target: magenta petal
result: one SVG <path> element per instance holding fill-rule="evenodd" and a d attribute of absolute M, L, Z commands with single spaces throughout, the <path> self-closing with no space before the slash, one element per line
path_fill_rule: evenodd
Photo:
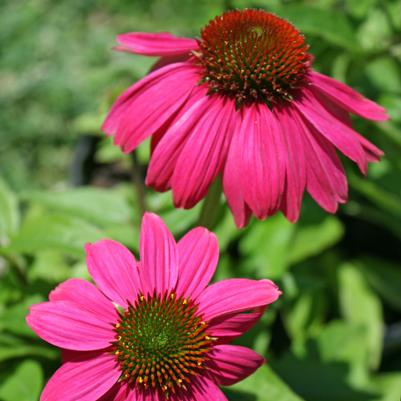
<path fill-rule="evenodd" d="M 121 306 L 126 307 L 129 301 L 134 302 L 140 290 L 141 285 L 138 270 L 138 266 L 135 258 L 129 250 L 121 244 L 115 241 L 109 240 L 102 240 L 92 244 L 87 244 L 85 248 L 87 255 L 87 263 L 89 272 L 99 288 L 108 298 Z"/>
<path fill-rule="evenodd" d="M 282 135 L 283 153 L 286 157 L 285 182 L 284 193 L 282 199 L 281 209 L 289 221 L 293 222 L 297 221 L 300 213 L 304 191 L 306 184 L 306 165 L 304 147 L 299 128 L 291 115 L 285 108 L 275 110 L 275 114 L 280 126 L 280 134 Z"/>
<path fill-rule="evenodd" d="M 211 183 L 221 171 L 231 139 L 232 129 L 232 118 L 235 112 L 235 107 L 234 102 L 230 99 L 225 99 L 218 96 L 210 96 L 204 112 L 192 129 L 188 138 L 178 158 L 174 171 L 171 182 L 175 206 L 188 208 L 192 207 L 205 196 Z"/>
<path fill-rule="evenodd" d="M 219 254 L 218 242 L 216 236 L 203 227 L 198 227 L 189 232 L 179 241 L 177 245 L 179 260 L 179 269 L 178 280 L 176 290 L 178 295 L 185 297 L 191 297 L 191 299 L 196 299 L 200 293 L 204 290 L 210 281 L 215 271 L 217 265 Z"/>
<path fill-rule="evenodd" d="M 337 210 L 338 203 L 345 203 L 347 199 L 347 194 L 348 190 L 346 177 L 343 168 L 333 145 L 322 136 L 311 126 L 305 124 L 295 109 L 292 113 L 293 121 L 296 122 L 297 130 L 302 140 L 306 163 L 306 187 L 308 191 L 318 204 L 327 211 L 333 213 Z"/>
<path fill-rule="evenodd" d="M 282 193 L 284 188 L 285 170 L 285 161 L 286 149 L 282 142 L 282 137 L 275 117 L 268 107 L 263 105 L 255 105 L 247 108 L 244 113 L 243 138 L 242 146 L 243 152 L 243 176 L 244 194 L 245 200 L 256 216 L 261 219 L 273 214 L 277 211 L 280 205 Z"/>
<path fill-rule="evenodd" d="M 151 186 L 160 191 L 164 191 L 171 187 L 170 182 L 180 154 L 186 143 L 194 126 L 206 110 L 208 103 L 208 98 L 204 87 L 194 89 L 190 97 L 177 114 L 177 115 L 171 123 L 162 137 L 158 141 L 151 158 L 146 179 L 146 185 Z"/>
<path fill-rule="evenodd" d="M 109 390 L 117 381 L 122 372 L 118 369 L 114 355 L 107 353 L 92 352 L 94 353 L 82 353 L 83 355 L 75 360 L 64 363 L 50 379 L 42 393 L 40 401 L 92 401 L 97 400 Z"/>
<path fill-rule="evenodd" d="M 265 307 L 261 307 L 249 313 L 237 313 L 230 315 L 219 316 L 211 320 L 208 324 L 208 330 L 211 336 L 218 338 L 219 343 L 225 343 L 231 341 L 247 332 L 249 330 L 259 321 L 265 310 Z"/>
<path fill-rule="evenodd" d="M 178 269 L 178 259 L 176 242 L 161 218 L 154 214 L 150 213 L 145 213 L 142 221 L 140 242 L 141 267 L 140 271 L 144 294 L 152 294 L 156 290 L 159 294 L 163 294 L 174 289 L 177 281 Z"/>
<path fill-rule="evenodd" d="M 313 71 L 310 75 L 312 84 L 323 94 L 330 97 L 334 102 L 348 111 L 370 120 L 383 121 L 389 118 L 384 108 L 383 108 L 374 102 L 366 98 L 348 86 L 330 77 Z"/>
<path fill-rule="evenodd" d="M 239 110 L 234 116 L 234 121 L 233 128 L 234 130 L 225 165 L 223 171 L 222 180 L 224 193 L 227 199 L 228 204 L 234 217 L 235 223 L 239 229 L 247 225 L 252 211 L 249 208 L 244 199 L 244 192 L 243 177 L 244 165 L 242 153 L 243 153 L 242 144 L 245 140 L 244 136 L 247 134 L 243 128 L 244 120 L 244 115 L 242 110 Z"/>
<path fill-rule="evenodd" d="M 198 299 L 199 305 L 199 312 L 204 314 L 203 318 L 208 321 L 218 316 L 230 314 L 237 312 L 241 312 L 265 306 L 277 300 L 281 293 L 277 286 L 271 280 L 230 279 L 213 284 L 205 289 Z"/>
<path fill-rule="evenodd" d="M 27 322 L 34 332 L 44 340 L 58 347 L 73 350 L 87 351 L 105 348 L 109 346 L 114 337 L 113 325 L 103 320 L 101 316 L 97 316 L 90 312 L 71 302 L 65 301 L 57 301 L 55 302 L 47 302 L 31 306 L 29 315 L 27 317 Z"/>
<path fill-rule="evenodd" d="M 215 383 L 208 379 L 204 377 L 197 377 L 194 381 L 192 385 L 187 398 L 178 397 L 173 401 L 228 401 L 223 393 Z"/>
<path fill-rule="evenodd" d="M 367 167 L 367 159 L 363 148 L 357 137 L 355 135 L 355 131 L 342 121 L 339 119 L 334 117 L 332 113 L 323 107 L 321 103 L 317 99 L 310 90 L 304 90 L 302 98 L 300 100 L 293 103 L 298 109 L 309 123 L 315 127 L 317 131 L 340 150 L 345 155 L 358 164 L 359 167 L 362 172 L 366 173 Z"/>
<path fill-rule="evenodd" d="M 213 377 L 219 385 L 227 386 L 232 385 L 244 379 L 250 375 L 264 363 L 264 358 L 252 350 L 245 347 L 232 345 L 218 345 L 213 348 L 210 354 L 211 361 L 207 364 Z"/>
<path fill-rule="evenodd" d="M 117 321 L 118 315 L 113 303 L 101 293 L 94 285 L 87 281 L 80 279 L 74 279 L 74 278 L 66 281 L 57 286 L 49 295 L 49 301 L 69 301 L 103 319 L 107 322 L 113 323 Z"/>
<path fill-rule="evenodd" d="M 168 32 L 156 33 L 133 32 L 119 35 L 117 37 L 117 41 L 120 45 L 117 50 L 150 56 L 169 56 L 187 54 L 194 50 L 198 50 L 198 42 L 194 39 L 175 36 Z"/>
<path fill-rule="evenodd" d="M 121 147 L 124 152 L 129 152 L 136 148 L 141 142 L 154 133 L 176 113 L 187 98 L 199 79 L 199 68 L 187 62 L 182 62 L 165 66 L 151 73 L 124 92 L 115 102 L 102 127 L 107 134 L 115 136 L 115 143 Z"/>
<path fill-rule="evenodd" d="M 119 382 L 112 387 L 108 392 L 101 397 L 98 401 L 141 401 L 142 399 L 140 395 L 136 389 L 128 386 L 123 382 Z"/>

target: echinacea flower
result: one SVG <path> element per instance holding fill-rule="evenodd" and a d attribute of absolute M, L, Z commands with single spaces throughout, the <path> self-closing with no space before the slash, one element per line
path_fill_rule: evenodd
<path fill-rule="evenodd" d="M 217 17 L 204 27 L 198 40 L 173 36 L 168 33 L 129 33 L 118 36 L 118 50 L 149 56 L 162 56 L 153 72 L 132 86 L 117 99 L 103 125 L 103 130 L 126 152 L 131 152 L 145 139 L 152 136 L 152 153 L 146 179 L 148 185 L 160 191 L 172 190 L 174 203 L 178 207 L 191 208 L 205 196 L 211 184 L 218 176 L 222 175 L 222 187 L 238 228 L 246 225 L 252 213 L 261 220 L 281 210 L 290 221 L 295 222 L 299 217 L 303 194 L 305 189 L 322 208 L 331 213 L 336 211 L 339 204 L 347 201 L 347 180 L 336 149 L 356 163 L 365 175 L 368 162 L 378 161 L 383 152 L 351 128 L 350 113 L 372 120 L 386 120 L 387 116 L 384 109 L 347 86 L 312 69 L 312 57 L 301 33 L 287 21 L 265 11 L 248 9 L 227 12 Z"/>
<path fill-rule="evenodd" d="M 47 384 L 41 396 L 41 401 L 212 401 L 227 400 L 217 385 L 231 385 L 251 374 L 265 361 L 260 355 L 245 347 L 229 345 L 231 341 L 240 336 L 259 320 L 267 305 L 275 301 L 281 294 L 275 284 L 268 280 L 229 279 L 207 286 L 215 271 L 218 259 L 218 245 L 215 235 L 200 226 L 189 232 L 177 243 L 160 218 L 152 214 L 145 214 L 141 229 L 139 262 L 123 245 L 108 239 L 86 246 L 88 269 L 96 285 L 81 279 L 67 280 L 50 293 L 49 301 L 32 306 L 27 321 L 31 328 L 44 340 L 62 349 L 63 363 Z"/>

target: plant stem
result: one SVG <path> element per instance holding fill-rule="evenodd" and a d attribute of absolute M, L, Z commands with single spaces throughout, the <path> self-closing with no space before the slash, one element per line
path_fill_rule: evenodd
<path fill-rule="evenodd" d="M 209 189 L 208 193 L 203 202 L 201 211 L 199 217 L 198 221 L 198 225 L 204 226 L 209 229 L 213 229 L 216 225 L 218 220 L 220 208 L 221 186 L 221 181 L 218 177 L 214 182 Z"/>
<path fill-rule="evenodd" d="M 145 193 L 145 188 L 144 183 L 141 172 L 141 167 L 138 160 L 137 155 L 135 150 L 131 155 L 132 159 L 132 180 L 136 191 L 136 195 L 140 212 L 142 216 L 147 210 L 146 204 Z"/>

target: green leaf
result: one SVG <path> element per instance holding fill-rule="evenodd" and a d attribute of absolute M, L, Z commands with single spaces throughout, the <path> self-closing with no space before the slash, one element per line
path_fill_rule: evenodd
<path fill-rule="evenodd" d="M 306 225 L 299 224 L 293 243 L 290 249 L 290 253 L 289 258 L 291 263 L 297 263 L 309 257 L 319 254 L 325 249 L 330 247 L 340 240 L 344 232 L 343 226 L 337 218 L 333 216 L 327 216 L 321 221 Z"/>
<path fill-rule="evenodd" d="M 18 201 L 16 195 L 8 187 L 4 181 L 0 179 L 0 245 L 8 240 L 9 236 L 14 233 L 17 229 L 19 224 L 19 210 Z"/>
<path fill-rule="evenodd" d="M 273 9 L 278 15 L 287 19 L 297 27 L 303 33 L 317 36 L 332 44 L 339 46 L 352 51 L 357 51 L 358 47 L 357 38 L 349 21 L 344 13 L 329 9 L 325 9 L 317 8 L 300 4 L 286 4 L 285 6 L 273 7 Z"/>
<path fill-rule="evenodd" d="M 367 284 L 365 277 L 358 268 L 350 264 L 344 264 L 339 270 L 339 291 L 340 303 L 342 314 L 347 321 L 356 325 L 360 325 L 366 332 L 367 338 L 366 351 L 367 365 L 375 369 L 380 362 L 381 356 L 383 336 L 383 322 L 382 309 L 380 301 L 376 295 Z"/>
<path fill-rule="evenodd" d="M 363 48 L 369 51 L 378 51 L 383 50 L 387 46 L 388 46 L 391 40 L 391 30 L 389 26 L 387 18 L 385 14 L 381 9 L 377 8 L 373 8 L 368 12 L 367 16 L 364 20 L 359 29 L 357 34 L 360 43 Z"/>
<path fill-rule="evenodd" d="M 123 191 L 114 188 L 104 189 L 89 187 L 83 187 L 85 188 L 71 189 L 59 192 L 29 192 L 24 194 L 23 197 L 31 202 L 40 204 L 52 211 L 64 213 L 87 220 L 92 223 L 101 225 L 116 224 L 125 224 L 132 219 L 133 213 L 133 209 Z"/>
<path fill-rule="evenodd" d="M 226 393 L 231 401 L 248 401 L 302 401 L 302 399 L 293 392 L 276 374 L 268 365 L 264 365 L 253 374 L 244 380 L 227 389 Z"/>
<path fill-rule="evenodd" d="M 375 401 L 397 401 L 400 399 L 401 389 L 401 372 L 395 372 L 391 373 L 382 374 L 378 376 L 373 378 L 373 384 L 382 395 L 380 398 L 375 399 Z"/>
<path fill-rule="evenodd" d="M 369 379 L 366 357 L 369 351 L 367 348 L 367 339 L 368 333 L 362 325 L 349 323 L 342 321 L 331 321 L 319 334 L 316 339 L 321 360 L 325 363 L 336 362 L 343 362 L 350 365 L 350 371 L 348 377 L 350 382 L 357 386 L 361 387 L 367 384 Z"/>
<path fill-rule="evenodd" d="M 36 337 L 36 335 L 26 323 L 25 318 L 28 314 L 29 308 L 32 304 L 38 303 L 43 301 L 43 297 L 36 295 L 25 299 L 23 302 L 16 303 L 15 305 L 7 307 L 0 311 L 0 332 L 5 331 L 11 332 L 20 335 L 28 336 L 32 337 Z"/>
<path fill-rule="evenodd" d="M 366 73 L 370 80 L 379 90 L 384 91 L 391 93 L 401 93 L 401 79 L 400 68 L 396 61 L 392 58 L 388 56 L 376 59 L 368 64 L 366 67 Z"/>
<path fill-rule="evenodd" d="M 27 360 L 18 365 L 17 369 L 1 384 L 0 391 L 0 398 L 6 401 L 38 401 L 43 384 L 43 373 L 39 364 L 32 360 Z"/>
<path fill-rule="evenodd" d="M 240 245 L 241 252 L 246 255 L 246 263 L 256 269 L 259 277 L 269 277 L 273 279 L 281 277 L 288 267 L 288 254 L 292 237 L 295 229 L 295 226 L 286 220 L 282 215 L 277 214 L 264 221 L 254 221 L 246 230 L 246 236 L 241 240 Z"/>
<path fill-rule="evenodd" d="M 94 242 L 106 236 L 96 227 L 83 220 L 70 216 L 49 213 L 45 215 L 34 215 L 25 220 L 20 230 L 12 239 L 8 247 L 8 251 L 32 254 L 40 251 L 49 250 L 56 250 L 78 256 L 83 256 L 84 245 L 88 242 Z"/>

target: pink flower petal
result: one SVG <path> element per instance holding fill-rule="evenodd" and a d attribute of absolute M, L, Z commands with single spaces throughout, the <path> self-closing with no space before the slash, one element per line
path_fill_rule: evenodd
<path fill-rule="evenodd" d="M 235 223 L 239 229 L 247 225 L 251 215 L 251 211 L 245 202 L 244 197 L 244 186 L 242 182 L 244 167 L 242 144 L 245 139 L 246 133 L 244 129 L 244 122 L 245 120 L 243 110 L 239 110 L 234 116 L 234 130 L 222 176 L 223 190 L 230 208 L 234 217 Z"/>
<path fill-rule="evenodd" d="M 244 129 L 242 146 L 243 152 L 243 164 L 244 170 L 242 171 L 243 179 L 245 201 L 259 219 L 263 219 L 277 211 L 280 205 L 282 192 L 284 188 L 285 170 L 285 158 L 286 150 L 282 142 L 282 137 L 275 117 L 266 105 L 254 105 L 245 110 L 244 117 Z"/>
<path fill-rule="evenodd" d="M 121 374 L 121 372 L 118 368 L 113 354 L 105 353 L 94 352 L 90 353 L 82 353 L 81 357 L 63 364 L 50 379 L 42 393 L 40 401 L 92 401 L 97 400 L 109 390 L 117 381 Z"/>
<path fill-rule="evenodd" d="M 223 393 L 215 383 L 208 379 L 204 377 L 197 377 L 191 387 L 188 397 L 183 399 L 179 396 L 176 398 L 174 398 L 174 401 L 228 401 Z"/>
<path fill-rule="evenodd" d="M 140 243 L 141 267 L 140 271 L 144 294 L 152 294 L 156 290 L 160 295 L 166 292 L 174 289 L 177 281 L 178 269 L 178 259 L 176 242 L 161 218 L 154 214 L 150 213 L 145 213 L 142 221 Z"/>
<path fill-rule="evenodd" d="M 87 281 L 80 279 L 74 279 L 74 278 L 66 281 L 57 286 L 49 295 L 49 301 L 69 301 L 75 304 L 81 308 L 90 312 L 107 322 L 111 323 L 115 323 L 119 317 L 113 303 L 101 293 L 94 285 Z"/>
<path fill-rule="evenodd" d="M 113 327 L 110 323 L 105 321 L 99 315 L 99 317 L 75 304 L 67 301 L 58 301 L 54 302 L 47 302 L 31 306 L 29 315 L 26 318 L 29 325 L 36 334 L 46 341 L 58 347 L 67 349 L 85 351 L 95 350 L 105 348 L 109 346 L 114 337 Z"/>
<path fill-rule="evenodd" d="M 279 123 L 283 146 L 283 154 L 286 155 L 285 182 L 284 194 L 280 208 L 290 222 L 295 222 L 298 220 L 301 208 L 303 196 L 306 184 L 306 168 L 305 153 L 303 147 L 303 143 L 299 129 L 292 116 L 288 112 L 286 108 L 277 108 L 274 112 Z"/>
<path fill-rule="evenodd" d="M 347 199 L 347 194 L 348 190 L 346 177 L 343 168 L 333 145 L 317 132 L 313 126 L 307 125 L 302 121 L 302 117 L 298 115 L 296 110 L 292 110 L 292 114 L 293 120 L 296 124 L 298 128 L 296 130 L 300 136 L 303 142 L 303 148 L 305 153 L 306 167 L 306 187 L 309 193 L 322 208 L 329 212 L 334 213 L 337 209 L 339 203 L 345 203 Z"/>
<path fill-rule="evenodd" d="M 353 113 L 370 120 L 383 121 L 389 118 L 384 108 L 383 108 L 374 102 L 366 98 L 348 86 L 332 78 L 314 71 L 310 75 L 311 82 L 320 92 L 328 96 L 340 106 Z"/>
<path fill-rule="evenodd" d="M 122 147 L 124 152 L 129 152 L 136 148 L 141 142 L 154 133 L 177 112 L 199 80 L 199 68 L 187 62 L 182 62 L 165 66 L 151 73 L 128 89 L 116 100 L 103 125 L 102 129 L 109 135 L 114 135 L 116 144 Z"/>
<path fill-rule="evenodd" d="M 234 102 L 230 99 L 225 99 L 219 96 L 210 96 L 208 103 L 207 108 L 196 124 L 192 129 L 189 137 L 179 155 L 174 171 L 171 182 L 171 186 L 173 191 L 174 202 L 177 207 L 191 208 L 205 196 L 211 183 L 221 171 L 227 152 L 230 143 L 232 131 L 232 117 L 235 112 L 235 107 Z"/>
<path fill-rule="evenodd" d="M 157 145 L 153 143 L 154 148 L 149 166 L 146 179 L 146 184 L 160 191 L 164 191 L 170 188 L 170 181 L 182 150 L 187 142 L 193 128 L 207 109 L 209 101 L 204 87 L 195 88 L 188 100 L 171 123 L 169 122 L 167 129 L 159 140 Z"/>
<path fill-rule="evenodd" d="M 264 363 L 264 358 L 252 350 L 245 347 L 232 345 L 216 345 L 210 353 L 210 360 L 208 364 L 208 368 L 219 385 L 227 386 L 232 385 L 244 379 L 250 375 Z"/>
<path fill-rule="evenodd" d="M 209 321 L 218 316 L 230 314 L 237 312 L 241 312 L 265 306 L 277 300 L 281 293 L 277 286 L 271 280 L 230 279 L 215 283 L 205 289 L 198 299 L 199 305 L 199 312 L 203 314 L 204 320 Z"/>
<path fill-rule="evenodd" d="M 116 50 L 124 51 L 149 56 L 169 56 L 187 54 L 194 50 L 198 50 L 198 42 L 194 39 L 175 36 L 168 32 L 156 33 L 133 32 L 119 35 L 117 37 L 117 41 L 120 45 Z"/>
<path fill-rule="evenodd" d="M 97 401 L 141 401 L 142 399 L 138 391 L 134 388 L 130 387 L 123 382 L 121 382 L 116 384 L 105 394 Z"/>
<path fill-rule="evenodd" d="M 366 173 L 367 169 L 367 159 L 364 151 L 358 139 L 355 135 L 355 131 L 350 128 L 349 126 L 333 116 L 328 110 L 323 107 L 310 90 L 304 90 L 302 98 L 292 103 L 298 109 L 309 123 L 315 127 L 317 131 L 340 150 L 345 155 L 358 164 L 359 167 L 362 172 Z"/>
<path fill-rule="evenodd" d="M 319 94 L 316 90 L 312 90 L 318 99 L 321 104 L 333 115 L 351 128 L 352 128 L 352 121 L 350 117 L 348 112 L 343 109 L 339 108 L 334 102 L 324 95 Z M 363 148 L 367 161 L 371 162 L 375 162 L 379 161 L 381 157 L 385 153 L 378 148 L 357 132 L 357 131 L 353 131 L 355 138 L 359 141 Z"/>
<path fill-rule="evenodd" d="M 191 299 L 196 299 L 200 293 L 204 290 L 209 283 L 215 271 L 217 265 L 219 254 L 218 242 L 216 236 L 203 227 L 198 227 L 189 232 L 179 241 L 177 245 L 179 260 L 179 269 L 178 280 L 176 290 L 178 295 L 185 297 L 191 297 Z"/>
<path fill-rule="evenodd" d="M 265 307 L 261 307 L 249 313 L 237 313 L 230 315 L 219 316 L 211 320 L 208 324 L 208 331 L 212 337 L 218 338 L 218 343 L 225 343 L 231 341 L 247 332 L 249 330 L 259 321 L 266 308 Z"/>
<path fill-rule="evenodd" d="M 129 301 L 134 302 L 141 289 L 137 262 L 131 252 L 125 247 L 119 243 L 111 240 L 102 240 L 92 244 L 87 244 L 85 248 L 87 255 L 87 263 L 89 272 L 99 288 L 108 298 L 123 307 L 127 307 Z"/>

